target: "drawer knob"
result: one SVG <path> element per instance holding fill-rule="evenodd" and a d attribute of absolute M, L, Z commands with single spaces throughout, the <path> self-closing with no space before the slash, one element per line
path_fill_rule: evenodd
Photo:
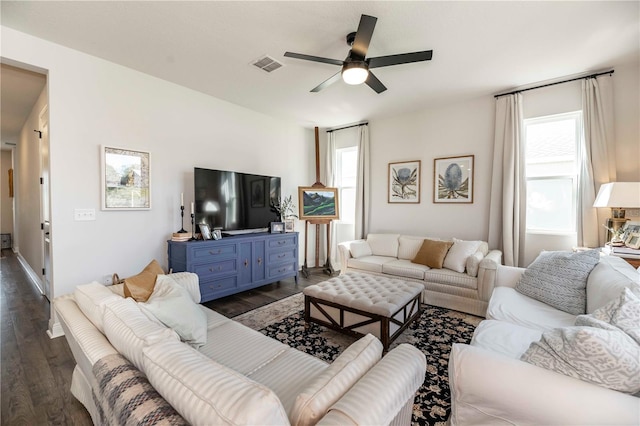
<path fill-rule="evenodd" d="M 260 257 L 257 259 L 258 265 L 262 265 L 262 258 Z"/>
<path fill-rule="evenodd" d="M 247 267 L 249 262 L 248 263 L 248 259 L 245 259 L 244 262 L 244 266 Z"/>
<path fill-rule="evenodd" d="M 283 240 L 281 241 L 276 242 L 280 245 L 284 244 L 287 242 Z"/>
<path fill-rule="evenodd" d="M 282 254 L 281 254 L 276 257 L 281 258 L 282 258 L 286 256 L 284 253 Z"/>
<path fill-rule="evenodd" d="M 209 252 L 211 255 L 220 254 L 221 252 L 221 250 L 219 249 L 215 251 L 214 250 L 210 250 Z"/>

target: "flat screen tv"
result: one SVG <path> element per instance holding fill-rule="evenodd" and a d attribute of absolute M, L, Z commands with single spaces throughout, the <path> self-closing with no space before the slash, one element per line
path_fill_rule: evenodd
<path fill-rule="evenodd" d="M 277 200 L 281 193 L 281 181 L 280 177 L 257 175 L 228 171 L 194 168 L 194 176 L 195 196 L 194 201 L 195 225 L 204 224 L 209 225 L 210 229 L 221 228 L 223 234 L 235 234 L 249 232 L 262 232 L 268 230 L 270 222 L 279 221 L 279 215 L 271 206 L 273 200 Z"/>

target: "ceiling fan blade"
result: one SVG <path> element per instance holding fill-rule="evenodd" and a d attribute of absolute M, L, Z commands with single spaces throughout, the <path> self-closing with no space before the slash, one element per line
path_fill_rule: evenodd
<path fill-rule="evenodd" d="M 352 47 L 352 52 L 363 59 L 366 57 L 367 52 L 377 20 L 378 18 L 363 14 L 360 21 Z"/>
<path fill-rule="evenodd" d="M 295 53 L 291 52 L 285 52 L 284 56 L 292 58 L 305 60 L 330 64 L 335 65 L 342 66 L 344 61 L 338 60 L 308 55 Z"/>
<path fill-rule="evenodd" d="M 312 89 L 311 92 L 318 92 L 324 89 L 337 81 L 341 78 L 341 71 L 339 71 L 331 77 L 323 82 L 319 85 Z"/>
<path fill-rule="evenodd" d="M 376 57 L 367 59 L 370 68 L 376 68 L 422 61 L 427 61 L 432 59 L 432 49 L 427 51 L 423 51 L 401 54 Z"/>
<path fill-rule="evenodd" d="M 369 72 L 368 76 L 365 82 L 366 84 L 379 94 L 387 90 L 387 89 L 384 85 L 373 73 Z"/>

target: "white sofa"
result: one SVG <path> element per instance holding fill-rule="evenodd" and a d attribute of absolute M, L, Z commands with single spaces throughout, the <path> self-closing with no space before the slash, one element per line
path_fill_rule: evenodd
<path fill-rule="evenodd" d="M 133 299 L 123 297 L 122 285 L 105 287 L 95 283 L 77 287 L 74 293 L 56 298 L 53 305 L 77 364 L 73 372 L 71 392 L 87 409 L 95 424 L 116 424 L 121 422 L 103 417 L 117 408 L 110 407 L 98 382 L 95 364 L 121 353 L 132 364 L 131 369 L 142 372 L 150 384 L 161 396 L 161 404 L 169 403 L 189 424 L 389 424 L 410 424 L 415 391 L 423 383 L 426 367 L 425 357 L 417 348 L 406 344 L 400 345 L 382 358 L 382 345 L 374 336 L 367 335 L 350 346 L 331 364 L 296 350 L 198 304 L 200 297 L 197 274 L 178 273 L 170 275 L 182 288 L 187 288 L 190 308 L 179 312 L 191 314 L 201 310 L 206 318 L 206 344 L 196 349 L 180 339 L 176 332 L 148 315 Z"/>
<path fill-rule="evenodd" d="M 515 286 L 525 269 L 500 266 L 497 274 L 496 285 L 487 310 L 487 318 L 476 328 L 471 344 L 453 344 L 449 365 L 449 381 L 452 397 L 452 410 L 450 421 L 452 425 L 514 425 L 640 425 L 640 398 L 583 381 L 521 361 L 520 357 L 533 341 L 539 341 L 543 332 L 556 328 L 575 325 L 576 316 L 559 310 L 517 292 Z M 625 287 L 640 289 L 640 274 L 622 259 L 611 256 L 602 258 L 589 275 L 587 282 L 587 314 L 591 313 L 619 296 Z"/>
<path fill-rule="evenodd" d="M 455 271 L 447 268 L 433 269 L 421 264 L 417 264 L 412 262 L 426 237 L 395 234 L 369 234 L 366 240 L 349 241 L 338 244 L 341 263 L 341 273 L 356 271 L 391 276 L 421 283 L 424 287 L 422 302 L 427 304 L 465 312 L 484 317 L 494 285 L 496 269 L 501 262 L 502 253 L 498 250 L 489 250 L 487 242 L 481 242 L 476 252 L 467 258 L 461 271 Z M 365 255 L 353 254 L 360 250 L 352 250 L 352 245 L 359 246 L 364 242 L 367 244 L 371 254 L 365 250 Z"/>

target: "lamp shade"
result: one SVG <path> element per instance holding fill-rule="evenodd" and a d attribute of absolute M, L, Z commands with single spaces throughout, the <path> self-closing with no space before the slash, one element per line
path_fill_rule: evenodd
<path fill-rule="evenodd" d="M 595 201 L 592 207 L 632 208 L 640 208 L 640 182 L 612 182 L 610 183 L 602 184 L 600 188 Z"/>
<path fill-rule="evenodd" d="M 357 85 L 365 82 L 368 76 L 368 71 L 364 62 L 358 61 L 354 61 L 347 63 L 343 66 L 342 75 L 343 81 L 348 84 L 353 85 Z"/>

